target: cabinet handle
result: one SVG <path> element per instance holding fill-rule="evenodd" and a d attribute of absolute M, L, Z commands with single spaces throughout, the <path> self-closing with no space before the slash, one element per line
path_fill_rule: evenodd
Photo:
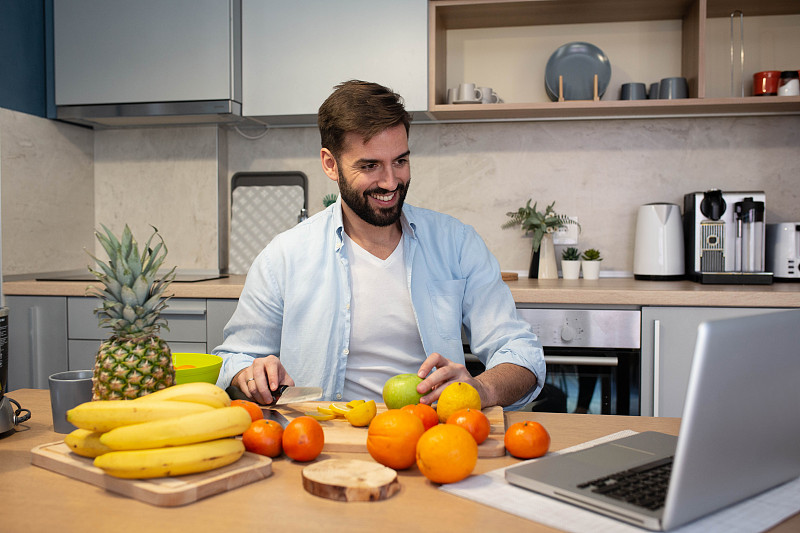
<path fill-rule="evenodd" d="M 40 348 L 39 308 L 33 305 L 29 310 L 29 338 L 30 352 L 29 356 L 31 377 L 30 382 L 32 388 L 44 388 L 44 386 L 40 381 L 39 373 L 41 366 L 40 355 L 41 357 Z"/>
<path fill-rule="evenodd" d="M 545 356 L 544 358 L 546 363 L 551 364 L 565 364 L 580 365 L 603 366 L 615 367 L 618 366 L 618 357 L 586 357 L 574 356 Z"/>
<path fill-rule="evenodd" d="M 653 323 L 654 327 L 654 334 L 653 338 L 654 342 L 653 378 L 653 415 L 656 417 L 660 416 L 660 392 L 659 388 L 660 378 L 660 320 L 655 319 Z"/>

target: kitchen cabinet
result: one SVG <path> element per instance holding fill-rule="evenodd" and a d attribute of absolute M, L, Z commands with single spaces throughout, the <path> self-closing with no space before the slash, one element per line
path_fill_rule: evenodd
<path fill-rule="evenodd" d="M 68 370 L 67 331 L 67 297 L 31 296 L 6 296 L 6 304 L 9 309 L 9 373 L 8 382 L 9 390 L 24 388 L 48 388 L 48 376 L 54 373 Z"/>
<path fill-rule="evenodd" d="M 397 0 L 390 2 L 376 2 L 372 0 L 353 0 L 332 3 L 326 0 L 306 0 L 295 2 L 275 0 L 243 0 L 242 10 L 243 114 L 250 117 L 258 117 L 271 124 L 315 124 L 317 110 L 338 83 L 351 79 L 359 79 L 381 83 L 402 94 L 408 111 L 424 111 L 427 107 L 427 0 Z"/>
<path fill-rule="evenodd" d="M 134 2 L 126 0 L 59 0 L 54 3 L 53 18 L 55 101 L 57 118 L 82 124 L 111 126 L 241 121 L 241 0 L 141 0 Z"/>
<path fill-rule="evenodd" d="M 224 328 L 232 316 L 238 304 L 238 299 L 209 299 L 207 302 L 207 347 L 210 352 L 224 341 L 223 332 Z"/>
<path fill-rule="evenodd" d="M 681 417 L 693 359 L 698 325 L 704 321 L 754 315 L 779 311 L 779 308 L 725 308 L 703 307 L 642 307 L 642 316 L 641 415 L 646 416 L 658 416 Z M 742 391 L 742 401 L 757 401 L 757 391 Z"/>
<path fill-rule="evenodd" d="M 800 27 L 800 3 L 786 0 L 669 0 L 658 2 L 647 0 L 606 0 L 595 2 L 576 0 L 432 0 L 430 4 L 429 37 L 429 111 L 434 118 L 442 120 L 519 119 L 555 119 L 722 115 L 800 114 L 800 97 L 707 97 L 709 82 L 723 83 L 727 80 L 707 80 L 707 53 L 731 45 L 726 34 L 724 43 L 707 39 L 709 25 L 726 21 L 735 10 L 743 10 L 745 25 L 756 18 L 792 15 L 790 23 L 795 29 L 768 38 L 789 39 L 786 43 L 774 45 L 776 52 L 790 54 L 797 46 L 796 36 Z M 626 81 L 655 82 L 662 77 L 683 76 L 689 80 L 690 98 L 678 100 L 652 100 L 620 101 L 614 93 L 599 101 L 576 101 L 552 102 L 546 97 L 543 81 L 546 61 L 555 48 L 544 36 L 559 40 L 558 44 L 586 40 L 587 32 L 606 37 L 617 48 L 604 50 L 612 63 L 612 77 L 628 77 Z M 507 83 L 498 92 L 499 96 L 521 87 L 530 93 L 506 94 L 504 104 L 446 104 L 447 89 L 462 82 L 472 82 L 495 87 Z M 675 57 L 674 73 L 665 65 L 664 75 L 649 79 L 636 78 L 659 61 L 665 48 L 674 48 L 670 57 Z M 627 39 L 613 39 L 631 24 L 645 25 L 631 30 Z M 613 56 L 632 56 L 630 64 L 615 63 Z M 673 42 L 667 37 L 673 27 L 677 29 L 677 37 Z M 473 79 L 477 72 L 489 73 L 486 79 Z M 750 46 L 759 44 L 757 35 L 747 41 Z M 493 28 L 502 28 L 504 32 L 480 33 Z M 717 71 L 730 75 L 729 64 Z M 549 42 L 543 52 L 537 43 Z M 540 99 L 528 98 L 533 93 L 543 95 Z M 755 70 L 775 69 L 774 65 Z M 461 55 L 455 56 L 456 43 Z M 745 79 L 756 70 L 744 73 Z"/>

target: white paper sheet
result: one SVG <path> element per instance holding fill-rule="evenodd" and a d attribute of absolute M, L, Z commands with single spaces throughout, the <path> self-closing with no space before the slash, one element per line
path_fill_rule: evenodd
<path fill-rule="evenodd" d="M 518 516 L 573 533 L 641 533 L 645 530 L 509 484 L 504 480 L 505 467 L 477 476 L 472 476 L 460 482 L 441 486 L 441 490 Z M 672 531 L 676 533 L 706 533 L 710 532 L 751 533 L 764 531 L 800 511 L 800 477 L 785 484 Z M 635 434 L 637 432 L 626 430 L 551 454 L 572 452 L 615 439 Z"/>

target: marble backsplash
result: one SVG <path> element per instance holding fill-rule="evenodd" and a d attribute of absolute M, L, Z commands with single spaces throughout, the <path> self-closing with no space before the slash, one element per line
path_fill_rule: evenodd
<path fill-rule="evenodd" d="M 519 208 L 529 197 L 543 205 L 555 201 L 558 212 L 578 217 L 582 228 L 578 248 L 599 248 L 603 253 L 605 275 L 631 275 L 636 212 L 640 204 L 661 201 L 682 204 L 683 193 L 709 189 L 766 191 L 768 222 L 800 220 L 800 188 L 796 174 L 800 164 L 800 119 L 795 116 L 698 118 L 537 122 L 413 124 L 410 141 L 413 179 L 407 202 L 448 213 L 475 227 L 498 259 L 503 270 L 527 272 L 531 243 L 519 230 L 501 228 L 507 212 Z M 5 274 L 72 268 L 86 264 L 83 247 L 93 246 L 92 227 L 104 222 L 117 231 L 127 221 L 141 241 L 156 225 L 170 248 L 168 262 L 184 269 L 214 270 L 225 264 L 226 216 L 230 176 L 239 171 L 303 171 L 309 178 L 310 215 L 322 209 L 322 197 L 338 190 L 319 168 L 319 135 L 315 128 L 274 128 L 259 137 L 259 132 L 204 126 L 103 130 L 92 131 L 0 109 L 3 198 L 3 264 Z M 30 206 L 9 206 L 17 192 L 32 200 Z M 24 132 L 35 146 L 23 150 L 17 139 Z M 20 227 L 31 228 L 17 237 Z"/>

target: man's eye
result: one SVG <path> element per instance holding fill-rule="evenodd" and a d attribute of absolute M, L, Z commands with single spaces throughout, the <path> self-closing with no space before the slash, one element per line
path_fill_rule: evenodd
<path fill-rule="evenodd" d="M 403 167 L 409 164 L 409 160 L 406 158 L 402 158 L 395 161 L 395 166 L 402 167 Z"/>
<path fill-rule="evenodd" d="M 379 166 L 375 163 L 366 163 L 368 164 L 364 164 L 360 167 L 361 169 L 362 170 L 372 170 L 378 167 Z"/>

